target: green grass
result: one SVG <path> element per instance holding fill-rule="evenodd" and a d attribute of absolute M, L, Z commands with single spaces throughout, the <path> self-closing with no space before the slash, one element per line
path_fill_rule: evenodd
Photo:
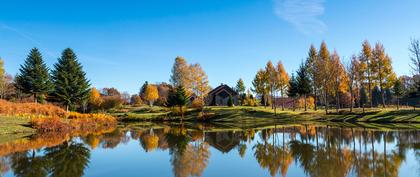
<path fill-rule="evenodd" d="M 28 136 L 33 134 L 37 131 L 29 126 L 29 121 L 31 121 L 27 118 L 13 117 L 1 117 L 0 115 L 0 144 L 4 142 L 8 142 L 8 141 Z"/>
<path fill-rule="evenodd" d="M 270 108 L 237 106 L 238 107 L 206 107 L 203 112 L 208 115 L 206 120 L 213 122 L 225 123 L 230 122 L 239 122 L 244 124 L 248 124 L 280 122 L 308 121 L 349 122 L 361 122 L 384 123 L 420 123 L 420 110 L 415 110 L 417 111 L 407 109 L 397 110 L 393 108 L 389 108 L 381 109 L 379 108 L 365 109 L 364 114 L 362 110 L 363 109 L 355 108 L 351 114 L 347 109 L 343 109 L 336 112 L 336 110 L 331 110 L 326 115 L 324 110 L 310 110 L 305 112 L 302 110 L 295 110 L 297 111 L 288 110 L 282 111 L 278 108 L 276 112 Z M 181 116 L 171 116 L 169 109 L 160 107 L 153 108 L 145 107 L 139 108 L 131 108 L 131 111 L 121 114 L 119 114 L 120 120 L 129 121 L 149 121 L 154 120 L 179 121 Z M 188 109 L 183 119 L 185 121 L 196 121 L 198 116 L 200 117 L 201 112 L 193 109 Z"/>

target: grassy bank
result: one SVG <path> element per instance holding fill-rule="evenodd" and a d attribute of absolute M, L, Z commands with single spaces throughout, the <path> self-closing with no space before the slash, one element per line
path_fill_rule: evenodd
<path fill-rule="evenodd" d="M 288 110 L 282 111 L 278 108 L 276 112 L 270 108 L 258 107 L 206 107 L 203 112 L 193 109 L 187 109 L 182 121 L 194 121 L 201 120 L 215 122 L 239 122 L 244 123 L 251 122 L 255 123 L 260 122 L 266 122 L 279 121 L 283 122 L 304 121 L 355 122 L 389 123 L 420 123 L 420 110 L 404 109 L 396 111 L 398 110 L 392 108 L 380 109 L 379 108 L 365 109 L 365 112 L 357 108 L 350 112 L 346 109 L 340 110 L 337 113 L 334 109 L 327 114 L 326 115 L 324 110 L 315 111 L 311 110 L 305 112 L 302 110 L 295 110 L 297 111 Z M 125 112 L 113 113 L 122 121 L 179 121 L 181 117 L 172 115 L 169 109 L 160 107 L 156 107 L 149 109 L 146 107 L 142 107 L 134 108 L 125 108 Z"/>

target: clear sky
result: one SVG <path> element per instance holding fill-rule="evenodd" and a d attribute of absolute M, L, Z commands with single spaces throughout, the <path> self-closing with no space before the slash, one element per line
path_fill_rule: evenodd
<path fill-rule="evenodd" d="M 183 56 L 190 63 L 199 62 L 208 74 L 210 84 L 214 87 L 223 82 L 233 86 L 239 78 L 243 78 L 248 89 L 257 70 L 263 67 L 268 60 L 282 60 L 288 72 L 295 71 L 302 60 L 306 58 L 308 47 L 312 44 L 318 46 L 324 39 L 331 50 L 336 49 L 346 62 L 352 54 L 360 51 L 362 41 L 367 39 L 373 43 L 381 41 L 392 58 L 395 71 L 398 75 L 409 74 L 409 60 L 408 45 L 412 37 L 420 38 L 420 0 L 354 0 L 350 1 L 332 0 L 159 0 L 128 1 L 124 0 L 115 1 L 97 0 L 45 0 L 41 1 L 29 0 L 0 0 L 0 56 L 5 62 L 6 72 L 15 75 L 32 47 L 39 47 L 50 69 L 64 48 L 71 47 L 77 54 L 93 86 L 100 88 L 105 87 L 115 87 L 120 90 L 136 94 L 143 82 L 168 82 L 172 65 L 176 56 Z"/>

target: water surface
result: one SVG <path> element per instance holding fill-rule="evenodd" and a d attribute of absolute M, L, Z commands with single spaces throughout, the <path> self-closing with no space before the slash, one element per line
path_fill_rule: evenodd
<path fill-rule="evenodd" d="M 72 137 L 68 135 L 37 135 L 6 143 L 0 144 L 0 176 L 27 176 L 40 177 L 49 176 L 62 177 L 66 176 L 70 177 L 89 176 L 95 177 L 111 176 L 179 177 L 198 176 L 224 176 L 259 177 L 263 176 L 318 177 L 371 177 L 375 176 L 388 177 L 420 177 L 420 131 L 415 129 L 393 129 L 358 127 L 344 128 L 339 125 L 268 125 L 260 127 L 246 128 L 224 127 L 209 125 L 128 124 L 111 131 L 88 134 Z"/>

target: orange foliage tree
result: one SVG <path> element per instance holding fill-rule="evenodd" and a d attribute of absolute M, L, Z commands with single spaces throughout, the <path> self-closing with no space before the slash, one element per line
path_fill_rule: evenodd
<path fill-rule="evenodd" d="M 145 100 L 148 101 L 150 106 L 152 107 L 154 102 L 155 101 L 159 98 L 158 91 L 157 87 L 153 85 L 148 85 L 145 92 Z"/>

